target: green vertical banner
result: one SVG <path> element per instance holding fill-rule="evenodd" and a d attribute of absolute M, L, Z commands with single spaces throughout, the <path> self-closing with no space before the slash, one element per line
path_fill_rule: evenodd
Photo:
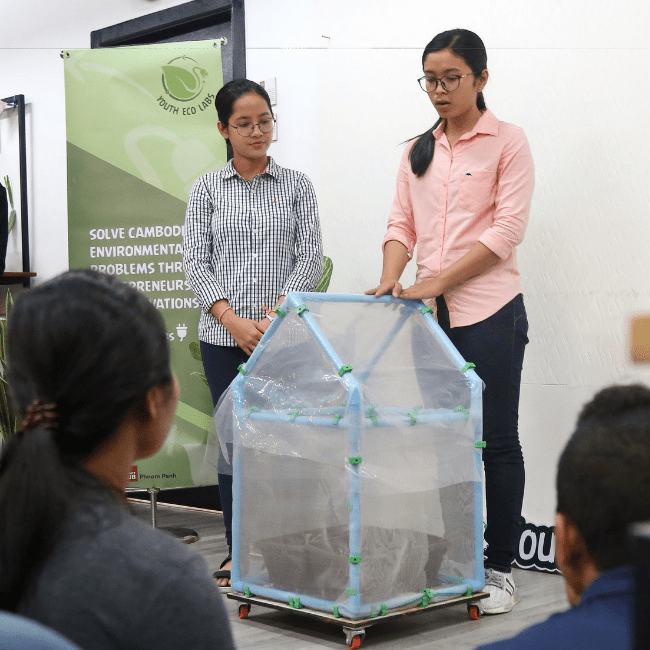
<path fill-rule="evenodd" d="M 227 163 L 225 142 L 218 133 L 214 97 L 223 84 L 220 42 L 204 41 L 64 52 L 67 138 L 69 257 L 70 268 L 88 267 L 117 276 L 145 293 L 165 318 L 171 350 L 172 368 L 181 386 L 180 400 L 167 442 L 154 457 L 138 461 L 132 472 L 130 487 L 181 487 L 215 484 L 218 477 L 201 473 L 212 408 L 209 391 L 201 376 L 203 371 L 197 344 L 199 305 L 184 278 L 181 251 L 185 205 L 194 179 Z"/>

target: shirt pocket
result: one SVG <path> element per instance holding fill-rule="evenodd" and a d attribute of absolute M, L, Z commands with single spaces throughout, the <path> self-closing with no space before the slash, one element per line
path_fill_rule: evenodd
<path fill-rule="evenodd" d="M 460 184 L 459 201 L 461 207 L 472 212 L 478 213 L 483 211 L 494 203 L 496 192 L 496 172 L 489 170 L 477 170 L 463 173 Z"/>
<path fill-rule="evenodd" d="M 270 213 L 271 227 L 285 234 L 293 233 L 296 217 L 293 208 L 293 202 L 289 197 L 285 198 L 280 197 L 272 200 L 270 207 Z"/>
<path fill-rule="evenodd" d="M 274 218 L 284 220 L 292 220 L 296 217 L 293 212 L 293 201 L 288 197 L 279 197 L 273 199 L 271 203 L 271 216 Z"/>

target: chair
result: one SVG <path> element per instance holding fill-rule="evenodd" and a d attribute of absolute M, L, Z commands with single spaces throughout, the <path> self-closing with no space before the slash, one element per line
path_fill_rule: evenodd
<path fill-rule="evenodd" d="M 6 612 L 0 612 L 0 648 L 5 648 L 13 650 L 81 650 L 79 647 L 58 633 L 34 621 L 18 615 Z"/>
<path fill-rule="evenodd" d="M 323 261 L 323 272 L 319 281 L 314 289 L 314 292 L 322 293 L 326 292 L 328 288 L 330 283 L 333 270 L 333 263 L 330 257 L 324 256 Z"/>

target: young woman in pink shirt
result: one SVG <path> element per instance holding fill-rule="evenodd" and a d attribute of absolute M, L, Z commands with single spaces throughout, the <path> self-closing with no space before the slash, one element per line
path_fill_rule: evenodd
<path fill-rule="evenodd" d="M 397 181 L 397 190 L 383 244 L 384 260 L 380 285 L 366 293 L 430 301 L 437 312 L 437 321 L 464 358 L 476 365 L 476 372 L 486 385 L 483 396 L 483 437 L 487 444 L 483 452 L 488 524 L 485 535 L 488 545 L 485 562 L 486 588 L 491 597 L 480 602 L 485 613 L 503 613 L 511 610 L 517 599 L 510 569 L 519 539 L 524 483 L 524 464 L 518 433 L 518 410 L 521 374 L 528 327 L 516 259 L 516 246 L 523 240 L 534 184 L 534 166 L 527 139 L 520 128 L 498 120 L 486 107 L 482 92 L 488 80 L 487 55 L 483 41 L 472 31 L 457 29 L 438 34 L 426 47 L 422 57 L 424 76 L 418 80 L 440 116 L 434 127 L 409 142 L 402 158 Z M 417 282 L 405 290 L 398 281 L 417 244 Z"/>

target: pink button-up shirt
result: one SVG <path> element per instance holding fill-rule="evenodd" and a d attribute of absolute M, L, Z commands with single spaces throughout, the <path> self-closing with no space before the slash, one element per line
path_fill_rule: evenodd
<path fill-rule="evenodd" d="M 522 241 L 527 223 L 534 184 L 534 164 L 527 139 L 521 128 L 499 120 L 487 109 L 472 130 L 459 138 L 452 150 L 441 125 L 433 132 L 436 142 L 433 161 L 423 177 L 419 178 L 411 171 L 409 153 L 415 141 L 407 145 L 401 161 L 397 182 L 397 190 L 383 243 L 393 240 L 401 242 L 412 256 L 417 243 L 417 283 L 433 278 L 460 258 L 478 241 L 497 254 L 501 261 L 487 271 L 449 290 L 444 296 L 448 306 L 451 327 L 465 326 L 479 322 L 491 316 L 521 292 L 515 247 Z"/>

